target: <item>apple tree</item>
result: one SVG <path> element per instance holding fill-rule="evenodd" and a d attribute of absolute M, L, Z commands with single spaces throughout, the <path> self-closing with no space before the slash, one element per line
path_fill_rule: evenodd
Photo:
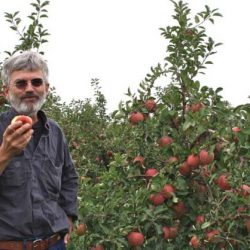
<path fill-rule="evenodd" d="M 250 108 L 249 104 L 232 107 L 221 95 L 222 88 L 213 89 L 200 83 L 199 77 L 213 61 L 209 60 L 220 44 L 207 35 L 205 25 L 208 22 L 214 23 L 214 19 L 221 16 L 217 9 L 211 9 L 207 6 L 193 17 L 187 3 L 173 1 L 176 25 L 161 28 L 161 34 L 168 42 L 164 63 L 151 68 L 151 71 L 140 84 L 137 93 L 133 93 L 128 89 L 129 100 L 121 103 L 118 110 L 113 112 L 111 121 L 107 124 L 103 146 L 108 145 L 112 150 L 108 161 L 95 162 L 96 174 L 94 178 L 87 175 L 80 178 L 79 200 L 80 222 L 85 224 L 87 229 L 83 237 L 73 236 L 71 249 L 243 249 L 248 249 L 250 245 L 249 229 L 250 217 L 249 195 L 250 189 L 249 155 L 250 140 Z M 164 87 L 157 86 L 158 82 L 164 82 Z"/>

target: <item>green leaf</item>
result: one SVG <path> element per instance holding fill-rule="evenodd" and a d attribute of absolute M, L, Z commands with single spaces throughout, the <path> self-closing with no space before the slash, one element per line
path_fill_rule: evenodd
<path fill-rule="evenodd" d="M 213 62 L 211 61 L 206 61 L 205 64 L 213 64 Z"/>
<path fill-rule="evenodd" d="M 224 88 L 220 87 L 216 89 L 215 92 L 216 93 L 218 93 L 222 91 L 223 89 Z"/>
<path fill-rule="evenodd" d="M 197 14 L 195 17 L 195 23 L 199 23 L 200 21 L 199 16 Z"/>
<path fill-rule="evenodd" d="M 211 222 L 206 222 L 201 225 L 201 229 L 203 229 L 208 228 L 211 224 Z"/>

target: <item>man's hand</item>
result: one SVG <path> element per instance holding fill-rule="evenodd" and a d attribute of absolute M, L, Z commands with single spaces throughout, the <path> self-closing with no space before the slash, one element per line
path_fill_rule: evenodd
<path fill-rule="evenodd" d="M 32 125 L 27 123 L 23 125 L 23 123 L 19 121 L 9 125 L 6 129 L 3 135 L 3 140 L 1 145 L 0 146 L 0 174 L 1 174 L 10 160 L 16 155 L 20 154 L 25 147 L 26 147 L 32 136 L 33 132 Z"/>
<path fill-rule="evenodd" d="M 74 227 L 71 217 L 68 217 L 68 221 L 69 225 L 68 232 L 64 237 L 64 242 L 67 247 L 67 245 L 70 239 L 70 236 L 74 229 Z"/>

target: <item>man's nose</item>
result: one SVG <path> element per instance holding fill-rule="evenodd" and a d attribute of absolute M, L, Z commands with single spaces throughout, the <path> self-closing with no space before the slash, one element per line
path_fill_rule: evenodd
<path fill-rule="evenodd" d="M 27 81 L 27 86 L 26 84 L 25 90 L 26 92 L 30 92 L 34 91 L 34 86 L 33 86 L 31 81 L 29 81 L 31 80 Z"/>

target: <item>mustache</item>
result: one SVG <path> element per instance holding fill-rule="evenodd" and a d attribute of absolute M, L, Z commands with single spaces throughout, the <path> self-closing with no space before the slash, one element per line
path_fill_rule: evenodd
<path fill-rule="evenodd" d="M 31 94 L 28 93 L 24 95 L 20 98 L 22 99 L 29 98 L 34 98 L 39 99 L 39 96 L 35 95 L 31 93 Z"/>

